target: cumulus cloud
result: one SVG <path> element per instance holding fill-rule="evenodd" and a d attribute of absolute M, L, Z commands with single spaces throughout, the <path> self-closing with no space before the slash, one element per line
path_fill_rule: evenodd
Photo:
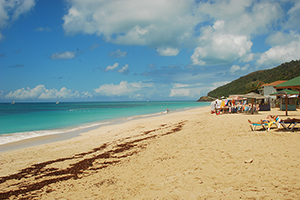
<path fill-rule="evenodd" d="M 194 49 L 193 55 L 191 57 L 191 63 L 195 65 L 210 65 L 229 64 L 235 61 L 246 62 L 253 61 L 254 55 L 251 51 L 253 43 L 251 40 L 257 36 L 264 34 L 275 28 L 284 17 L 284 8 L 285 2 L 276 0 L 270 1 L 246 0 L 223 0 L 205 1 L 183 0 L 155 0 L 151 1 L 145 0 L 102 1 L 92 0 L 86 1 L 70 0 L 68 11 L 63 18 L 64 22 L 63 27 L 67 35 L 71 35 L 80 33 L 93 34 L 103 37 L 108 42 L 126 45 L 146 45 L 157 49 L 158 54 L 162 56 L 175 56 L 179 54 L 180 49 L 186 47 Z M 288 19 L 285 28 L 299 30 L 298 24 L 300 3 L 295 1 L 294 5 L 288 12 Z M 118 50 L 109 54 L 111 57 L 122 57 L 126 56 L 124 52 Z"/>
<path fill-rule="evenodd" d="M 157 51 L 159 54 L 159 55 L 164 56 L 176 56 L 179 52 L 179 50 L 174 48 L 158 48 Z"/>
<path fill-rule="evenodd" d="M 117 71 L 118 73 L 127 74 L 129 73 L 129 67 L 127 63 L 126 65 L 122 67 L 122 68 Z"/>
<path fill-rule="evenodd" d="M 110 57 L 118 58 L 122 57 L 126 57 L 127 56 L 127 52 L 126 51 L 122 52 L 119 48 L 117 51 L 111 52 L 108 54 Z"/>
<path fill-rule="evenodd" d="M 104 70 L 103 68 L 103 71 L 107 71 L 105 72 L 110 71 L 116 69 L 119 65 L 119 63 L 115 63 L 114 65 L 110 66 L 111 65 L 107 66 Z"/>
<path fill-rule="evenodd" d="M 178 96 L 183 97 L 181 96 L 186 97 L 190 95 L 190 89 L 181 88 L 177 88 L 175 89 L 171 89 L 170 95 L 168 96 L 173 97 Z"/>
<path fill-rule="evenodd" d="M 296 31 L 291 31 L 287 33 L 278 31 L 278 32 L 275 33 L 268 36 L 266 40 L 266 42 L 272 46 L 277 46 L 284 45 L 293 41 L 300 41 L 300 35 L 295 32 Z"/>
<path fill-rule="evenodd" d="M 207 86 L 205 86 L 201 84 L 189 84 L 175 83 L 170 91 L 169 97 L 183 97 L 194 98 L 198 98 L 200 95 L 202 91 L 207 91 Z"/>
<path fill-rule="evenodd" d="M 210 26 L 203 30 L 203 34 L 199 38 L 199 45 L 194 51 L 193 55 L 191 56 L 191 60 L 194 65 L 212 65 L 228 63 L 232 62 L 242 57 L 251 52 L 252 43 L 247 35 L 237 35 L 227 34 L 224 28 L 226 25 L 224 21 L 216 21 L 212 27 Z"/>
<path fill-rule="evenodd" d="M 300 3 L 299 1 L 295 1 L 295 3 L 293 7 L 289 10 L 287 14 L 289 15 L 289 18 L 287 22 L 286 22 L 284 27 L 287 29 L 298 30 L 300 29 L 299 25 L 300 13 Z"/>
<path fill-rule="evenodd" d="M 73 59 L 75 56 L 76 52 L 73 52 L 67 51 L 65 52 L 55 53 L 51 55 L 51 59 L 54 60 L 60 60 L 60 59 L 64 60 L 69 59 Z"/>
<path fill-rule="evenodd" d="M 214 1 L 200 1 L 198 10 L 202 13 L 208 15 L 212 21 L 224 20 L 227 24 L 226 31 L 231 34 L 244 35 L 259 34 L 268 31 L 269 26 L 276 22 L 279 18 L 283 16 L 283 12 L 281 8 L 279 3 L 275 1 L 270 2 L 270 1 L 241 0 L 226 0 L 228 1 L 220 0 Z"/>
<path fill-rule="evenodd" d="M 300 41 L 291 41 L 290 43 L 272 47 L 267 51 L 261 54 L 260 58 L 257 60 L 257 64 L 260 65 L 269 65 L 274 66 L 284 62 L 294 60 L 298 60 L 300 57 Z"/>
<path fill-rule="evenodd" d="M 139 94 L 138 92 L 145 88 L 153 86 L 151 85 L 153 84 L 139 82 L 135 82 L 129 83 L 126 81 L 121 81 L 120 84 L 115 84 L 117 85 L 111 84 L 105 84 L 96 89 L 94 89 L 94 92 L 99 95 L 111 97 L 115 96 L 120 97 L 120 96 L 133 97 L 139 96 Z"/>
<path fill-rule="evenodd" d="M 35 6 L 35 0 L 0 0 L 0 29 L 10 26 L 11 23 L 19 18 L 19 16 L 28 12 Z M 0 32 L 0 42 L 6 37 Z"/>
<path fill-rule="evenodd" d="M 30 11 L 35 5 L 35 0 L 4 0 L 0 1 L 0 28 L 3 28 L 8 25 L 11 21 L 17 20 L 19 17 L 21 15 Z"/>
<path fill-rule="evenodd" d="M 61 98 L 67 99 L 72 98 L 86 97 L 90 97 L 92 95 L 86 92 L 82 93 L 81 93 L 77 91 L 73 91 L 64 87 L 63 86 L 60 90 L 54 89 L 48 89 L 43 85 L 39 85 L 34 88 L 28 88 L 30 87 L 18 89 L 7 94 L 5 96 L 6 99 L 30 100 L 36 99 L 43 100 Z"/>
<path fill-rule="evenodd" d="M 155 0 L 151 1 L 145 0 L 108 1 L 100 1 L 96 0 L 84 1 L 69 0 L 70 6 L 67 13 L 63 18 L 64 22 L 63 27 L 67 35 L 70 35 L 78 33 L 95 34 L 103 36 L 107 41 L 119 44 L 132 45 L 145 45 L 158 46 L 162 45 L 167 46 L 175 46 L 183 43 L 184 39 L 189 38 L 193 31 L 193 27 L 202 19 L 199 17 L 195 18 L 192 7 L 195 5 L 193 0 L 176 0 L 172 1 L 166 0 Z"/>
<path fill-rule="evenodd" d="M 233 74 L 245 71 L 249 68 L 249 65 L 248 64 L 243 67 L 238 66 L 240 65 L 233 65 L 230 69 L 230 73 Z"/>

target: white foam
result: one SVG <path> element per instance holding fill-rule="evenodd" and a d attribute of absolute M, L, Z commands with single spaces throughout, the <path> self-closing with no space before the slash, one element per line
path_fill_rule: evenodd
<path fill-rule="evenodd" d="M 64 133 L 81 130 L 83 129 L 90 128 L 103 125 L 109 124 L 111 122 L 100 122 L 102 123 L 97 123 L 89 124 L 79 127 L 75 127 L 63 129 L 47 130 L 37 131 L 19 132 L 20 133 L 6 134 L 0 135 L 0 145 L 6 144 L 23 140 L 28 139 L 35 138 L 37 137 L 51 135 Z"/>

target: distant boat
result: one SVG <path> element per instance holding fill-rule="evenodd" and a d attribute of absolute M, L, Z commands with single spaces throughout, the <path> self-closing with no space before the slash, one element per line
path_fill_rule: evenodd
<path fill-rule="evenodd" d="M 15 104 L 15 103 L 14 99 L 11 104 Z"/>
<path fill-rule="evenodd" d="M 59 104 L 59 100 L 57 100 L 56 104 Z"/>

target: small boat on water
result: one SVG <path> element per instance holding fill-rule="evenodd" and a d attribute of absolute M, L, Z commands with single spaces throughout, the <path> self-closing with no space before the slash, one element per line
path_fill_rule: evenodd
<path fill-rule="evenodd" d="M 15 104 L 15 103 L 14 99 L 11 104 Z"/>
<path fill-rule="evenodd" d="M 59 100 L 57 100 L 56 104 L 59 104 Z"/>

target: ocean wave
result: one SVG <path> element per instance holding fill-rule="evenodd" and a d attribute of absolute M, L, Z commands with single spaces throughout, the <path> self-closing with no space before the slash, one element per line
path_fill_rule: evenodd
<path fill-rule="evenodd" d="M 110 123 L 111 122 L 103 122 L 99 123 L 95 123 L 82 126 L 63 129 L 49 130 L 33 131 L 14 133 L 10 134 L 6 134 L 0 135 L 0 145 L 16 142 L 23 140 L 30 139 L 38 137 L 52 135 L 66 133 L 80 130 L 85 129 L 92 128 L 97 126 L 106 125 Z"/>

